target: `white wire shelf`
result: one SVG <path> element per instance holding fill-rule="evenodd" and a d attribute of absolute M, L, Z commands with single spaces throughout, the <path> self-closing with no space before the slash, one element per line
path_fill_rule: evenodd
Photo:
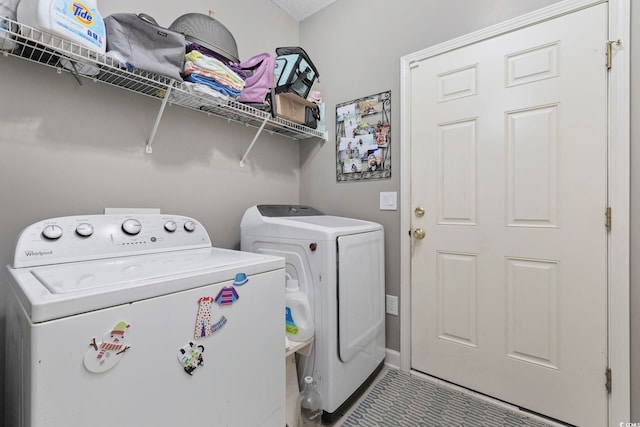
<path fill-rule="evenodd" d="M 273 117 L 271 113 L 233 100 L 219 98 L 194 92 L 187 83 L 138 69 L 129 72 L 115 59 L 54 35 L 0 16 L 0 57 L 16 57 L 53 68 L 59 73 L 67 72 L 72 74 L 81 85 L 84 79 L 103 83 L 161 100 L 162 104 L 149 139 L 146 143 L 146 152 L 151 153 L 153 140 L 166 105 L 176 105 L 257 129 L 257 133 L 241 160 L 242 166 L 262 130 L 296 140 L 312 138 L 328 139 L 327 133 L 278 117 Z"/>

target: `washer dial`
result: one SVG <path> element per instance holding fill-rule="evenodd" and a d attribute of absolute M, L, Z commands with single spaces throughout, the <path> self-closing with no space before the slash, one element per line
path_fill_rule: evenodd
<path fill-rule="evenodd" d="M 88 237 L 92 235 L 94 231 L 93 227 L 91 224 L 87 223 L 80 223 L 76 228 L 76 233 L 80 236 L 84 237 Z"/>
<path fill-rule="evenodd" d="M 43 229 L 42 234 L 44 238 L 51 240 L 55 240 L 59 239 L 62 235 L 63 231 L 61 227 L 57 225 L 48 225 Z"/>
<path fill-rule="evenodd" d="M 142 226 L 142 225 L 138 220 L 134 219 L 126 219 L 122 224 L 122 230 L 127 234 L 132 235 L 136 235 L 140 233 Z"/>

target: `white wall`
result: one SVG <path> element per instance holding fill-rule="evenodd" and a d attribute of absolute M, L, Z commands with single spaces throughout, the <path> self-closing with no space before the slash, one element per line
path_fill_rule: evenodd
<path fill-rule="evenodd" d="M 31 223 L 51 217 L 78 214 L 102 213 L 104 207 L 158 207 L 164 212 L 193 216 L 203 222 L 217 247 L 239 248 L 241 216 L 246 208 L 257 203 L 297 203 L 299 192 L 299 142 L 263 133 L 250 154 L 246 168 L 239 168 L 239 161 L 255 134 L 254 129 L 176 107 L 168 107 L 157 133 L 152 156 L 145 154 L 144 148 L 160 106 L 157 100 L 86 80 L 79 86 L 70 74 L 57 75 L 54 69 L 0 55 L 0 249 L 0 267 L 12 263 L 13 248 L 18 232 Z M 183 13 L 216 11 L 216 16 L 235 36 L 241 61 L 263 51 L 274 53 L 277 46 L 298 45 L 298 23 L 269 1 L 243 0 L 189 0 L 178 2 L 103 0 L 98 3 L 102 16 L 117 12 L 144 12 L 154 16 L 161 25 L 167 26 Z M 0 303 L 0 345 L 4 349 L 5 308 Z M 0 272 L 0 301 L 4 301 L 5 278 Z M 4 367 L 4 351 L 0 351 L 0 366 Z M 4 387 L 0 387 L 0 402 L 4 401 Z"/>

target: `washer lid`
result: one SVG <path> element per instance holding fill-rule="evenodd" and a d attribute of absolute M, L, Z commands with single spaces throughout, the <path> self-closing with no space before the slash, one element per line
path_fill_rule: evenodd
<path fill-rule="evenodd" d="M 239 273 L 248 278 L 253 275 L 284 268 L 284 258 L 217 248 L 206 248 L 150 254 L 27 268 L 9 268 L 9 283 L 31 321 L 35 323 L 61 318 L 192 289 L 225 282 L 231 286 Z"/>
<path fill-rule="evenodd" d="M 135 256 L 77 263 L 54 265 L 32 268 L 32 273 L 51 293 L 62 294 L 88 290 L 105 287 L 134 286 L 138 283 L 175 277 L 182 275 L 192 275 L 201 272 L 213 271 L 239 265 L 246 261 L 246 257 L 241 253 L 204 249 L 206 250 L 184 251 L 141 256 Z"/>

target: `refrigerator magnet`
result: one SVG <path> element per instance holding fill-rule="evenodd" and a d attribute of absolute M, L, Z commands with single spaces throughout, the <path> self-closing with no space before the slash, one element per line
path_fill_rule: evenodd
<path fill-rule="evenodd" d="M 184 370 L 188 375 L 192 376 L 194 371 L 199 367 L 204 365 L 204 360 L 202 354 L 204 351 L 204 346 L 200 344 L 197 344 L 190 340 L 189 343 L 179 349 L 178 354 L 178 358 Z"/>
<path fill-rule="evenodd" d="M 127 332 L 131 325 L 124 321 L 120 321 L 110 330 L 105 333 L 101 342 L 97 343 L 95 336 L 89 344 L 89 348 L 86 353 L 84 359 L 84 365 L 87 370 L 94 373 L 102 373 L 114 367 L 131 347 L 125 343 Z"/>

